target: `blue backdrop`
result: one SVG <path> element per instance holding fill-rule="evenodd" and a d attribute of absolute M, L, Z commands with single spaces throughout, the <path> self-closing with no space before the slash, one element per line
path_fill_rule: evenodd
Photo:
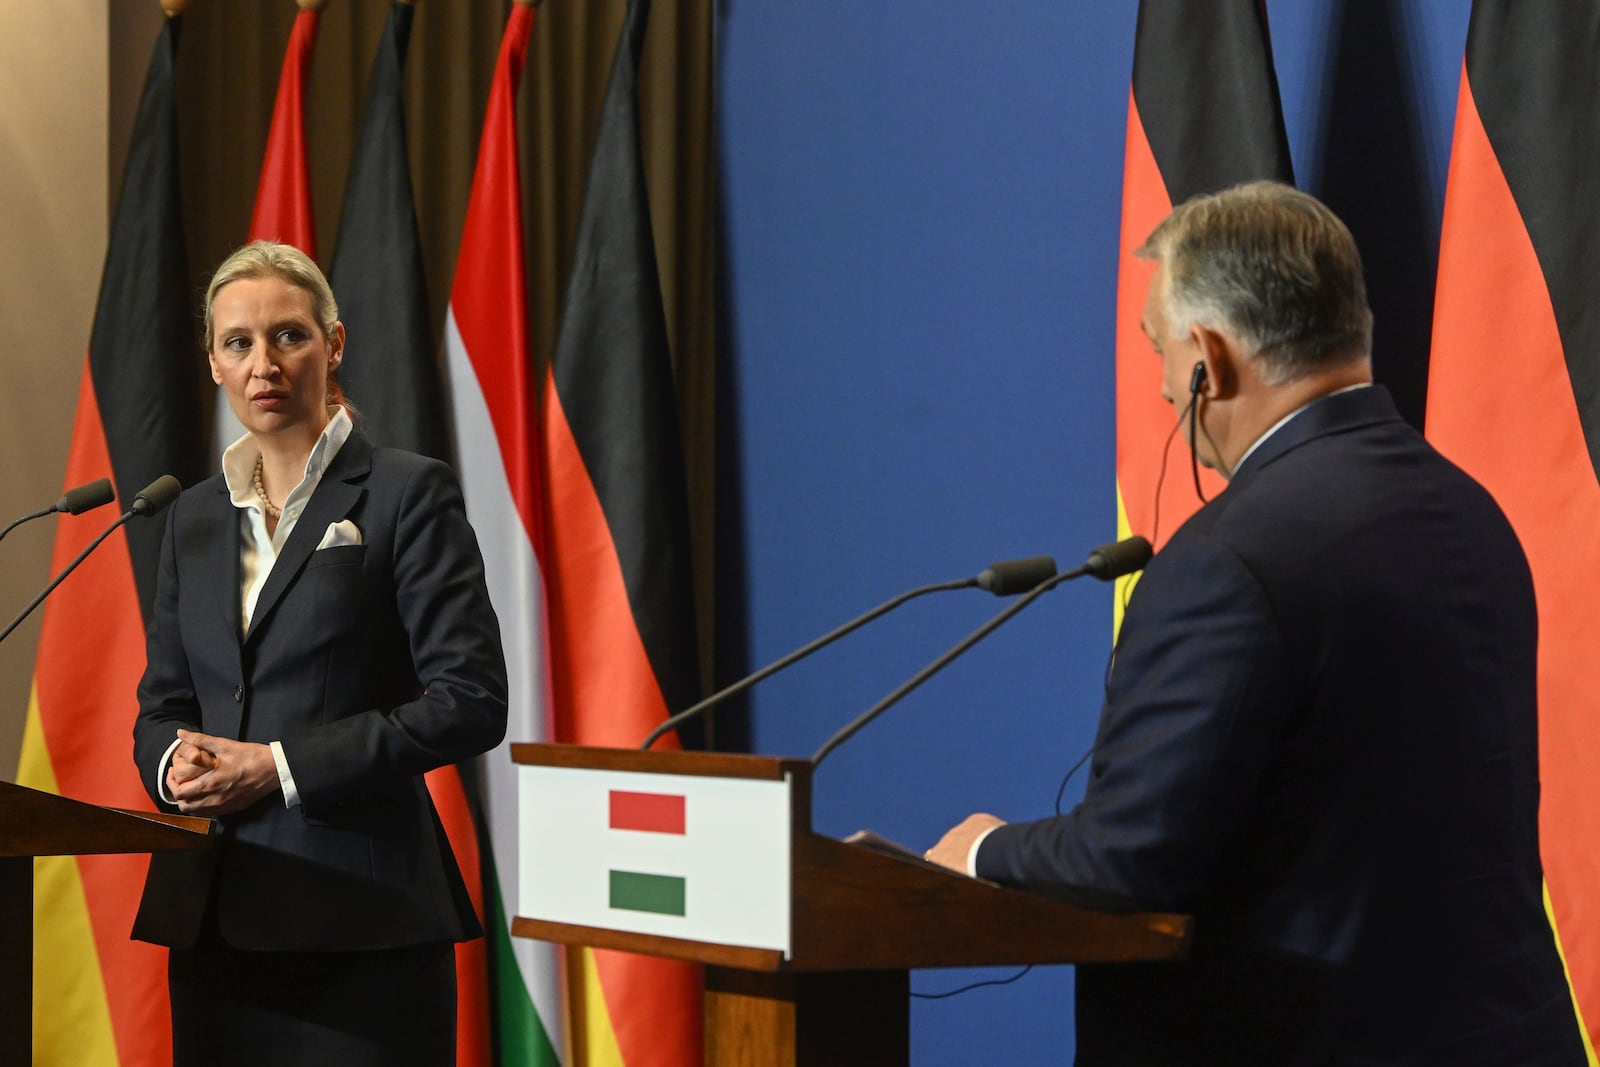
<path fill-rule="evenodd" d="M 984 5 L 883 0 L 718 0 L 718 77 L 723 249 L 719 499 L 719 680 L 726 681 L 795 647 L 892 594 L 925 582 L 968 575 L 997 559 L 1049 552 L 1067 566 L 1114 535 L 1114 322 L 1122 160 L 1137 5 L 1083 0 L 1016 0 Z M 1377 319 L 1376 362 L 1413 417 L 1420 420 L 1439 222 L 1468 10 L 1467 0 L 1414 0 L 1385 4 L 1277 0 L 1267 5 L 1297 180 L 1345 215 L 1363 246 Z M 1059 588 L 839 750 L 816 773 L 815 826 L 835 836 L 866 826 L 921 849 L 974 809 L 1014 819 L 1048 814 L 1063 774 L 1089 746 L 1110 639 L 1111 589 L 1076 583 Z M 755 690 L 748 720 L 753 751 L 802 755 L 1003 605 L 975 590 L 919 601 Z M 913 1059 L 917 1066 L 1070 1063 L 1072 969 L 1038 968 L 1015 984 L 913 1003 Z M 926 971 L 913 974 L 913 990 L 933 993 L 1010 971 Z"/>

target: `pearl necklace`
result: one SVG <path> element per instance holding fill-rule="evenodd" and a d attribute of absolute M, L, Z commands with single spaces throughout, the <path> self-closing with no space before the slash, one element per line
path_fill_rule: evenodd
<path fill-rule="evenodd" d="M 264 488 L 263 481 L 263 467 L 264 457 L 258 456 L 253 475 L 253 486 L 258 499 L 268 516 L 275 519 L 281 517 L 282 509 L 272 504 Z"/>

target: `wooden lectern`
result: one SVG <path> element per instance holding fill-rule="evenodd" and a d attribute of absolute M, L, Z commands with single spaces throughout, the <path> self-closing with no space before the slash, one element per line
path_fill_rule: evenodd
<path fill-rule="evenodd" d="M 214 824 L 210 819 L 103 807 L 0 781 L 0 1064 L 19 1064 L 31 1062 L 33 935 L 33 859 L 39 856 L 127 853 L 185 850 L 209 847 Z"/>
<path fill-rule="evenodd" d="M 803 759 L 520 743 L 511 747 L 518 774 L 520 851 L 513 935 L 662 956 L 704 964 L 706 1065 L 903 1065 L 909 1062 L 909 969 L 930 967 L 1161 960 L 1183 956 L 1190 920 L 1179 915 L 1102 913 L 955 874 L 935 865 L 814 834 L 810 826 L 811 762 Z"/>

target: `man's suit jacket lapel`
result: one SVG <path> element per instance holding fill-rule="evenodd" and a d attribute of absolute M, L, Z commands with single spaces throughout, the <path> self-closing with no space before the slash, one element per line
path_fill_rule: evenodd
<path fill-rule="evenodd" d="M 245 643 L 249 644 L 268 622 L 274 610 L 287 590 L 297 578 L 324 535 L 328 525 L 346 518 L 366 491 L 360 484 L 370 470 L 373 446 L 360 432 L 354 431 L 340 449 L 296 522 L 295 528 L 281 550 L 257 602 Z"/>

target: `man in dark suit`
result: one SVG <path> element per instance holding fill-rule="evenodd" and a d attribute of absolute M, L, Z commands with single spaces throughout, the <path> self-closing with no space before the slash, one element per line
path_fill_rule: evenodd
<path fill-rule="evenodd" d="M 1163 396 L 1187 423 L 1196 459 L 1231 479 L 1153 558 L 1130 601 L 1108 684 L 1084 801 L 1067 815 L 1015 824 L 976 814 L 946 834 L 929 858 L 1001 883 L 1054 886 L 1093 906 L 1192 912 L 1197 921 L 1190 959 L 1181 963 L 1079 967 L 1077 986 L 1080 1064 L 1578 1065 L 1586 1063 L 1561 962 L 1544 912 L 1538 838 L 1535 605 L 1529 569 L 1514 533 L 1492 498 L 1401 420 L 1386 390 L 1371 384 L 1371 322 L 1358 253 L 1346 228 L 1317 200 L 1276 183 L 1254 183 L 1180 205 L 1139 250 L 1156 263 L 1142 324 L 1163 364 Z"/>

